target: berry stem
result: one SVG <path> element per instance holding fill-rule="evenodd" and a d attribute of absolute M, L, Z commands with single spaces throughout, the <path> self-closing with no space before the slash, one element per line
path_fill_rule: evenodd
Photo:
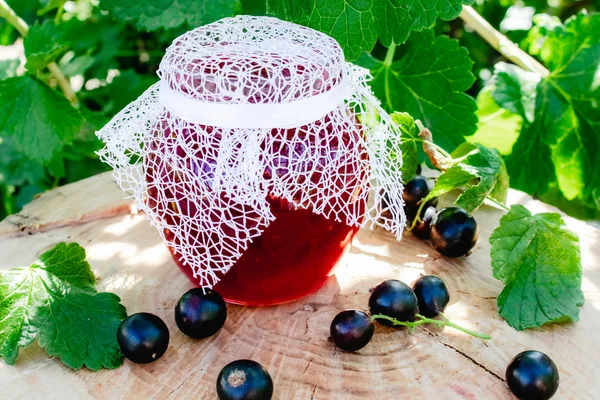
<path fill-rule="evenodd" d="M 458 165 L 459 164 L 464 161 L 469 157 L 475 154 L 479 153 L 479 149 L 473 149 L 473 150 L 463 156 L 456 158 L 455 157 L 452 161 L 452 166 Z"/>
<path fill-rule="evenodd" d="M 416 224 L 422 221 L 420 216 L 425 205 L 430 199 L 428 195 L 427 197 L 426 197 L 420 201 L 415 218 L 414 218 L 412 223 L 408 231 L 411 231 L 415 228 Z"/>
<path fill-rule="evenodd" d="M 443 319 L 433 319 L 425 317 L 419 314 L 416 315 L 418 320 L 411 322 L 398 321 L 394 318 L 381 314 L 377 314 L 372 316 L 371 315 L 371 320 L 382 319 L 387 320 L 391 322 L 395 325 L 404 326 L 412 329 L 418 326 L 426 324 L 432 324 L 438 326 L 444 327 L 445 326 L 453 328 L 462 332 L 470 335 L 476 337 L 486 340 L 490 340 L 491 336 L 481 333 L 475 332 L 455 324 L 450 321 L 440 314 Z"/>
<path fill-rule="evenodd" d="M 486 196 L 485 200 L 493 204 L 506 211 L 510 211 L 510 207 L 509 207 L 505 204 L 495 199 L 490 196 Z"/>
<path fill-rule="evenodd" d="M 489 335 L 473 331 L 455 324 L 449 320 L 445 318 L 442 320 L 433 319 L 425 317 L 417 313 L 417 317 L 422 321 L 426 321 L 424 322 L 429 323 L 439 326 L 445 326 L 453 328 L 462 332 L 470 335 L 476 337 L 486 340 L 490 340 L 491 336 Z"/>

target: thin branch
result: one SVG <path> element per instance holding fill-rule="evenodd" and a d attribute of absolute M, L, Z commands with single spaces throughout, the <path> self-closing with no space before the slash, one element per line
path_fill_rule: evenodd
<path fill-rule="evenodd" d="M 516 64 L 526 70 L 537 73 L 544 77 L 549 75 L 549 71 L 540 63 L 493 27 L 480 15 L 470 6 L 463 6 L 460 18 L 469 26 L 479 34 L 482 38 L 503 55 Z"/>
<path fill-rule="evenodd" d="M 26 22 L 17 15 L 8 4 L 4 0 L 0 0 L 0 16 L 6 19 L 23 37 L 27 36 L 29 28 Z"/>
<path fill-rule="evenodd" d="M 79 108 L 79 103 L 76 94 L 72 89 L 69 82 L 56 63 L 53 62 L 47 65 L 48 69 L 57 81 L 58 84 L 66 97 L 74 107 Z M 14 27 L 24 38 L 28 35 L 29 27 L 25 21 L 18 16 L 6 2 L 5 0 L 0 0 L 0 16 L 6 19 L 8 23 Z"/>
<path fill-rule="evenodd" d="M 58 66 L 55 62 L 53 62 L 49 64 L 48 63 L 47 67 L 57 81 L 58 84 L 67 99 L 71 104 L 74 108 L 79 108 L 79 102 L 75 93 L 72 89 L 70 83 Z"/>

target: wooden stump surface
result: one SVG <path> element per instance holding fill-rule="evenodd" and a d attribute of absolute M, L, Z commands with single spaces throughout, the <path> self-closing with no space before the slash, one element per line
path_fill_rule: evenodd
<path fill-rule="evenodd" d="M 274 399 L 512 399 L 504 379 L 505 368 L 513 356 L 527 348 L 546 352 L 560 368 L 560 387 L 555 399 L 600 399 L 600 232 L 586 223 L 566 217 L 568 226 L 579 235 L 584 269 L 583 286 L 586 302 L 582 308 L 579 322 L 520 332 L 510 327 L 497 313 L 496 298 L 504 286 L 492 277 L 488 239 L 503 212 L 484 205 L 476 214 L 480 229 L 480 239 L 470 258 L 454 259 L 442 258 L 428 244 L 406 234 L 400 243 L 384 230 L 362 230 L 336 272 L 318 293 L 292 303 L 271 307 L 254 308 L 229 305 L 228 319 L 223 329 L 213 337 L 203 340 L 190 339 L 178 331 L 172 314 L 178 297 L 192 286 L 172 261 L 166 247 L 142 215 L 129 213 L 130 205 L 108 174 L 102 174 L 44 194 L 16 214 L 0 223 L 0 270 L 29 264 L 48 248 L 60 241 L 77 242 L 86 248 L 88 260 L 99 279 L 99 290 L 111 291 L 120 296 L 129 313 L 144 311 L 157 314 L 167 322 L 171 336 L 170 348 L 159 361 L 146 365 L 137 365 L 127 361 L 120 369 L 94 372 L 84 369 L 75 372 L 47 355 L 34 343 L 21 351 L 15 367 L 0 362 L 0 399 L 214 399 L 217 375 L 223 366 L 236 359 L 249 358 L 258 361 L 269 370 L 275 385 Z M 354 354 L 339 351 L 328 339 L 330 322 L 339 311 L 350 308 L 366 309 L 370 289 L 384 279 L 395 278 L 410 283 L 423 274 L 439 275 L 450 288 L 452 300 L 445 313 L 454 322 L 492 335 L 492 340 L 484 341 L 447 328 L 424 327 L 411 333 L 377 325 L 372 343 Z M 510 191 L 509 202 L 519 202 L 535 212 L 556 210 L 519 192 Z"/>

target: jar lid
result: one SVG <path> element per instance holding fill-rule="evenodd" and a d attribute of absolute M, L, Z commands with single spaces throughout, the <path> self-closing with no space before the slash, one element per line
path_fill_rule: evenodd
<path fill-rule="evenodd" d="M 177 38 L 167 50 L 161 62 L 158 73 L 164 85 L 176 92 L 207 103 L 246 104 L 278 104 L 292 102 L 323 94 L 339 86 L 344 80 L 346 66 L 342 49 L 334 39 L 318 31 L 271 17 L 238 16 L 223 19 L 214 23 L 197 28 Z"/>

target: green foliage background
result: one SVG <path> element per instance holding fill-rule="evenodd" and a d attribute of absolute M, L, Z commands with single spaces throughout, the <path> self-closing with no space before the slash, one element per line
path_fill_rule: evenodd
<path fill-rule="evenodd" d="M 0 60 L 0 218 L 17 211 L 38 193 L 107 170 L 94 153 L 102 146 L 93 133 L 122 108 L 157 80 L 156 71 L 164 51 L 174 38 L 189 29 L 234 14 L 263 15 L 269 13 L 323 30 L 337 38 L 344 48 L 348 59 L 370 68 L 374 77 L 373 88 L 385 107 L 392 111 L 408 112 L 432 129 L 436 142 L 450 152 L 465 141 L 478 142 L 498 149 L 506 158 L 512 185 L 581 218 L 600 219 L 600 178 L 589 179 L 598 169 L 597 124 L 600 118 L 597 106 L 576 103 L 581 98 L 596 96 L 576 87 L 568 94 L 573 100 L 574 115 L 581 116 L 578 110 L 585 109 L 587 144 L 565 149 L 556 157 L 550 155 L 542 161 L 550 164 L 544 169 L 526 153 L 524 163 L 514 162 L 513 143 L 539 137 L 549 154 L 556 151 L 556 143 L 549 143 L 543 131 L 550 128 L 511 109 L 511 98 L 501 95 L 511 79 L 497 83 L 504 72 L 500 63 L 508 61 L 456 17 L 462 4 L 472 4 L 473 0 L 426 0 L 436 11 L 406 15 L 397 5 L 400 0 L 335 0 L 324 2 L 301 0 L 179 0 L 155 1 L 121 0 L 7 0 L 8 5 L 30 25 L 30 33 L 24 41 L 26 60 Z M 599 7 L 598 1 L 480 0 L 471 5 L 495 27 L 543 62 L 551 70 L 562 67 L 545 58 L 536 36 L 555 39 L 554 46 L 563 45 L 571 39 L 555 25 L 584 10 L 593 11 Z M 558 176 L 550 169 L 562 166 L 560 155 L 587 148 L 588 165 L 578 166 L 581 177 Z M 56 62 L 76 90 L 80 108 L 73 108 L 61 93 L 56 81 L 45 67 L 51 61 Z M 0 46 L 20 45 L 21 35 L 0 17 Z M 592 25 L 588 33 L 591 56 L 590 67 L 598 66 L 593 51 L 599 48 Z M 548 79 L 536 88 L 539 92 L 555 81 L 566 86 L 574 83 Z M 537 25 L 530 29 L 533 14 L 546 14 L 559 18 L 537 17 Z M 509 78 L 516 79 L 521 72 L 515 71 Z M 419 76 L 418 71 L 428 71 L 428 76 Z"/>

